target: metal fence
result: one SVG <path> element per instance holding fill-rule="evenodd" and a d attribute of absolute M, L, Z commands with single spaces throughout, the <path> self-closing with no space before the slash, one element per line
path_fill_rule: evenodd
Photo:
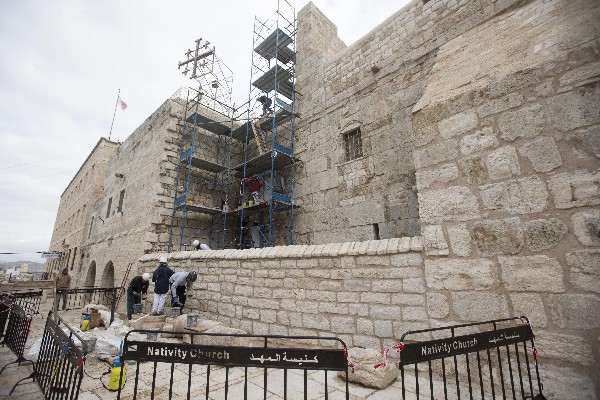
<path fill-rule="evenodd" d="M 195 333 L 185 332 L 188 343 L 170 343 L 147 340 L 148 335 L 164 333 L 159 331 L 135 330 L 128 333 L 124 340 L 121 362 L 128 370 L 121 369 L 121 384 L 127 375 L 129 383 L 122 388 L 120 383 L 117 398 L 140 399 L 207 398 L 241 399 L 258 398 L 266 399 L 275 397 L 312 399 L 350 398 L 347 381 L 348 367 L 344 343 L 340 339 L 331 337 L 271 336 Z M 331 377 L 339 371 L 344 371 L 346 382 L 341 385 Z"/>
<path fill-rule="evenodd" d="M 114 321 L 117 293 L 122 288 L 115 287 L 113 288 L 94 288 L 60 289 L 56 290 L 54 310 L 57 311 L 59 298 L 62 304 L 62 296 L 65 291 L 67 294 L 67 309 L 78 308 L 82 308 L 89 304 L 96 304 L 108 306 L 111 313 L 110 324 Z"/>
<path fill-rule="evenodd" d="M 4 334 L 6 327 L 7 322 L 9 317 L 12 304 L 12 300 L 7 293 L 0 293 L 0 339 L 4 338 Z"/>
<path fill-rule="evenodd" d="M 408 392 L 411 399 L 426 399 L 497 398 L 544 399 L 537 364 L 534 337 L 529 321 L 524 317 L 520 317 L 407 332 L 400 338 L 404 346 L 400 354 L 400 366 L 402 381 L 402 398 L 405 399 Z M 434 340 L 407 342 L 411 337 L 428 337 L 435 336 Z"/>
<path fill-rule="evenodd" d="M 45 399 L 78 399 L 83 374 L 83 370 L 87 352 L 76 346 L 76 338 L 83 347 L 84 340 L 57 314 L 50 310 L 48 315 L 38 358 L 32 378 L 36 380 L 43 394 Z"/>
<path fill-rule="evenodd" d="M 7 363 L 0 371 L 0 375 L 8 365 L 15 364 L 20 365 L 25 362 L 29 362 L 23 356 L 27 339 L 30 331 L 32 315 L 28 314 L 22 309 L 20 305 L 16 303 L 12 303 L 10 310 L 10 314 L 6 331 L 2 344 L 7 346 L 16 356 L 17 360 Z"/>
<path fill-rule="evenodd" d="M 44 291 L 41 289 L 22 289 L 20 290 L 14 290 L 9 294 L 13 298 L 13 302 L 18 303 L 27 313 L 32 314 L 38 314 L 42 296 Z"/>

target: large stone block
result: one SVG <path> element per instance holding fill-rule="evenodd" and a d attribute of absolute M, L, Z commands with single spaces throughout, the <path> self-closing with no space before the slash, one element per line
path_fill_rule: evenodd
<path fill-rule="evenodd" d="M 561 131 L 569 131 L 584 126 L 600 123 L 600 108 L 596 105 L 600 104 L 600 91 L 596 88 L 586 88 L 553 97 L 546 100 L 548 111 L 552 125 L 557 129 Z"/>
<path fill-rule="evenodd" d="M 548 172 L 561 166 L 562 164 L 560 153 L 553 138 L 545 136 L 546 137 L 541 137 L 529 142 L 518 149 L 520 155 L 527 158 L 536 172 Z"/>
<path fill-rule="evenodd" d="M 573 363 L 585 366 L 590 366 L 595 364 L 593 349 L 589 342 L 584 338 L 580 336 L 568 335 L 545 331 L 536 331 L 536 346 L 543 350 L 544 357 L 548 357 L 570 363 Z"/>
<path fill-rule="evenodd" d="M 497 138 L 492 127 L 484 127 L 484 128 L 470 135 L 467 135 L 463 137 L 460 143 L 460 147 L 462 155 L 469 155 L 478 152 L 496 147 L 499 143 Z"/>
<path fill-rule="evenodd" d="M 565 288 L 562 268 L 558 260 L 550 258 L 544 255 L 537 255 L 526 257 L 499 257 L 499 261 L 501 268 L 502 278 L 504 282 L 504 287 L 510 291 L 537 292 L 552 292 L 559 293 L 564 292 Z"/>
<path fill-rule="evenodd" d="M 466 187 L 455 186 L 443 189 L 427 191 L 419 193 L 419 209 L 422 221 L 426 223 L 437 223 L 447 221 L 463 221 L 476 219 L 480 217 L 477 200 L 473 193 Z"/>
<path fill-rule="evenodd" d="M 478 119 L 476 113 L 470 110 L 469 111 L 452 116 L 443 120 L 438 123 L 438 129 L 442 137 L 446 139 L 456 136 L 469 131 L 477 126 Z"/>
<path fill-rule="evenodd" d="M 503 220 L 479 221 L 473 227 L 471 235 L 473 242 L 479 250 L 482 256 L 487 257 L 500 254 L 516 254 L 520 252 L 524 243 L 524 237 L 519 218 L 511 218 Z"/>
<path fill-rule="evenodd" d="M 551 248 L 552 247 L 559 243 L 568 230 L 567 225 L 561 220 L 557 218 L 551 218 L 547 220 L 536 220 L 530 221 L 524 224 L 525 232 L 525 241 L 528 247 L 532 251 L 539 251 Z"/>
<path fill-rule="evenodd" d="M 597 295 L 583 294 L 555 294 L 549 296 L 546 305 L 555 324 L 561 328 L 578 329 L 588 330 L 600 328 L 600 297 Z"/>
<path fill-rule="evenodd" d="M 460 224 L 453 226 L 448 226 L 447 228 L 448 236 L 450 241 L 450 245 L 452 253 L 457 256 L 466 257 L 470 256 L 471 252 L 471 239 L 469 231 L 466 224 Z"/>
<path fill-rule="evenodd" d="M 590 250 L 583 250 L 571 252 L 566 254 L 566 258 L 567 262 L 570 267 L 569 275 L 571 284 L 576 288 L 581 290 L 595 292 L 600 294 L 600 250 L 594 249 Z"/>
<path fill-rule="evenodd" d="M 596 400 L 596 385 L 595 381 L 596 377 L 593 378 L 582 372 L 581 368 L 573 368 L 553 365 L 546 367 L 542 364 L 540 371 L 541 382 L 544 384 L 544 393 L 552 393 L 554 399 L 567 400 Z"/>
<path fill-rule="evenodd" d="M 481 156 L 475 156 L 471 157 L 462 159 L 458 162 L 461 175 L 464 176 L 468 183 L 473 184 L 484 184 L 487 180 L 487 168 L 485 164 L 482 160 Z"/>
<path fill-rule="evenodd" d="M 556 208 L 563 209 L 592 205 L 596 205 L 600 204 L 600 171 L 593 173 L 579 170 L 574 172 L 558 174 L 550 178 L 549 188 L 554 198 L 554 203 Z"/>
<path fill-rule="evenodd" d="M 458 154 L 457 143 L 456 141 L 449 140 L 443 142 L 430 145 L 420 149 L 416 149 L 414 152 L 414 160 L 416 168 L 422 168 L 434 165 L 446 161 L 452 160 L 456 158 Z"/>
<path fill-rule="evenodd" d="M 546 315 L 542 298 L 540 294 L 536 293 L 510 293 L 510 299 L 514 316 L 523 316 L 527 317 L 534 328 L 537 327 L 546 327 L 548 319 Z"/>
<path fill-rule="evenodd" d="M 458 318 L 464 321 L 470 321 L 477 322 L 495 319 L 505 318 L 509 317 L 508 304 L 506 297 L 500 294 L 487 292 L 454 292 L 452 296 L 453 298 L 453 309 Z"/>
<path fill-rule="evenodd" d="M 430 225 L 423 227 L 422 231 L 423 245 L 425 250 L 425 254 L 430 255 L 445 255 L 449 254 L 448 245 L 445 239 L 442 227 L 441 225 Z"/>
<path fill-rule="evenodd" d="M 429 187 L 435 183 L 447 183 L 457 179 L 459 175 L 457 166 L 454 164 L 447 164 L 438 168 L 427 170 L 421 170 L 417 171 L 416 176 L 417 186 L 419 190 L 425 189 Z"/>
<path fill-rule="evenodd" d="M 435 318 L 439 319 L 444 318 L 449 315 L 449 302 L 447 296 L 441 293 L 427 293 L 427 313 L 429 318 Z"/>
<path fill-rule="evenodd" d="M 466 260 L 458 259 L 431 259 L 425 261 L 425 276 L 428 289 L 443 290 L 484 290 L 492 288 L 498 284 L 498 278 L 494 262 L 487 259 Z"/>
<path fill-rule="evenodd" d="M 573 214 L 572 218 L 573 230 L 578 241 L 585 246 L 600 246 L 600 210 L 588 210 Z"/>
<path fill-rule="evenodd" d="M 530 138 L 537 136 L 544 129 L 545 121 L 544 112 L 539 104 L 528 105 L 515 111 L 507 111 L 501 114 L 498 118 L 498 126 L 502 139 L 509 141 L 513 141 L 519 137 Z"/>
<path fill-rule="evenodd" d="M 523 214 L 540 212 L 545 210 L 547 206 L 548 193 L 545 184 L 537 177 L 528 177 L 504 182 L 486 185 L 480 187 L 481 198 L 485 209 L 492 210 L 502 210 L 511 214 Z"/>
<path fill-rule="evenodd" d="M 512 146 L 504 146 L 488 154 L 487 159 L 487 167 L 488 173 L 491 179 L 496 180 L 508 178 L 514 176 L 519 175 L 520 169 L 518 158 L 515 148 Z"/>

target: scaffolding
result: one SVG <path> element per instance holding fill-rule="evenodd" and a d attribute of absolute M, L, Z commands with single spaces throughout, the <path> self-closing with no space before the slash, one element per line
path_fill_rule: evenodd
<path fill-rule="evenodd" d="M 248 102 L 237 108 L 231 105 L 231 71 L 216 57 L 214 49 L 200 39 L 196 41 L 196 49 L 186 51 L 186 60 L 179 63 L 179 67 L 199 83 L 199 90 L 187 89 L 185 95 L 185 112 L 180 124 L 181 141 L 169 238 L 169 252 L 175 247 L 176 232 L 179 231 L 179 251 L 187 248 L 195 238 L 215 249 L 262 247 L 293 244 L 294 185 L 295 165 L 298 159 L 294 157 L 295 45 L 296 23 L 294 7 L 284 0 L 278 0 L 277 12 L 263 22 L 255 17 L 252 45 L 252 64 Z"/>
<path fill-rule="evenodd" d="M 233 167 L 232 176 L 238 177 L 239 191 L 239 201 L 236 209 L 229 212 L 237 214 L 238 226 L 233 230 L 233 247 L 242 248 L 293 244 L 293 222 L 294 204 L 293 197 L 295 165 L 298 160 L 294 157 L 295 100 L 296 16 L 294 7 L 285 0 L 278 0 L 277 12 L 263 22 L 255 17 L 253 37 L 252 66 L 248 102 L 244 111 L 236 110 L 238 120 L 244 121 L 232 130 L 232 138 L 242 143 L 242 162 Z"/>
<path fill-rule="evenodd" d="M 181 133 L 174 193 L 174 198 L 169 237 L 168 252 L 177 247 L 180 251 L 187 248 L 195 238 L 213 248 L 223 248 L 228 215 L 223 212 L 231 180 L 232 123 L 233 109 L 231 101 L 233 78 L 232 72 L 216 55 L 214 46 L 210 47 L 210 42 L 198 39 L 194 50 L 188 49 L 185 61 L 180 62 L 178 68 L 183 69 L 182 73 L 198 83 L 198 89 L 190 88 L 181 90 L 179 96 L 185 100 L 183 116 L 177 125 Z"/>

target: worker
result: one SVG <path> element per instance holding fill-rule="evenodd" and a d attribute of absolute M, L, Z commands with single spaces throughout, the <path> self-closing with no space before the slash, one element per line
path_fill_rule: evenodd
<path fill-rule="evenodd" d="M 262 187 L 262 184 L 258 175 L 254 175 L 251 177 L 242 179 L 241 184 L 242 185 L 248 184 L 250 186 L 250 190 L 253 197 L 254 204 L 257 205 L 261 204 L 265 202 L 260 196 L 260 191 Z"/>
<path fill-rule="evenodd" d="M 57 275 L 55 279 L 56 294 L 55 299 L 55 310 L 58 311 L 60 303 L 61 296 L 63 300 L 62 310 L 68 310 L 67 305 L 67 301 L 68 291 L 70 288 L 71 282 L 71 278 L 68 273 L 68 269 L 64 268 L 61 274 Z"/>
<path fill-rule="evenodd" d="M 174 307 L 179 307 L 182 314 L 183 313 L 183 309 L 186 302 L 187 295 L 187 291 L 191 289 L 193 282 L 195 282 L 197 278 L 197 273 L 193 271 L 189 272 L 177 272 L 173 274 L 169 280 L 170 286 L 171 287 L 172 305 Z"/>
<path fill-rule="evenodd" d="M 131 320 L 133 314 L 134 308 L 134 304 L 140 304 L 142 300 L 142 297 L 146 295 L 148 290 L 150 277 L 149 273 L 144 273 L 140 276 L 135 276 L 130 282 L 127 289 L 127 319 Z"/>
<path fill-rule="evenodd" d="M 151 314 L 154 316 L 162 314 L 164 307 L 166 298 L 169 291 L 169 280 L 174 273 L 172 269 L 167 266 L 167 257 L 163 255 L 159 259 L 159 264 L 157 268 L 153 273 L 152 280 L 155 284 L 154 289 L 154 296 Z"/>
<path fill-rule="evenodd" d="M 203 243 L 202 243 L 197 239 L 193 241 L 193 245 L 196 250 L 211 250 L 209 246 L 207 244 Z"/>
<path fill-rule="evenodd" d="M 257 222 L 253 222 L 253 225 L 250 231 L 250 233 L 252 241 L 252 247 L 255 248 L 260 248 L 261 246 L 261 230 L 260 226 Z"/>
<path fill-rule="evenodd" d="M 272 111 L 271 109 L 272 101 L 269 97 L 265 95 L 262 95 L 257 98 L 257 101 L 261 103 L 262 105 L 262 116 L 264 116 L 268 114 L 268 113 Z"/>

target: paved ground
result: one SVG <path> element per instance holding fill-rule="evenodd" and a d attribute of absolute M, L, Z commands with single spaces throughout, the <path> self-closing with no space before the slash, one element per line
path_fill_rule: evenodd
<path fill-rule="evenodd" d="M 243 399 L 245 377 L 243 369 L 233 368 L 211 367 L 210 374 L 205 366 L 194 366 L 191 373 L 187 365 L 178 365 L 172 370 L 169 364 L 159 364 L 155 374 L 153 370 L 153 363 L 141 363 L 140 367 L 137 399 L 149 399 L 154 382 L 155 399 L 165 399 L 170 389 L 174 400 L 186 399 L 188 384 L 191 388 L 192 398 L 205 398 L 205 387 L 209 385 L 209 399 L 225 399 L 226 386 L 228 388 L 227 399 Z M 0 376 L 0 399 L 27 400 L 41 399 L 43 396 L 35 382 L 18 386 L 9 398 L 8 393 L 18 380 L 30 375 L 32 370 L 30 365 L 17 366 L 14 364 L 7 367 Z M 99 360 L 92 354 L 87 360 L 85 366 L 85 375 L 82 382 L 79 400 L 117 399 L 117 393 L 105 390 L 98 378 L 111 367 L 108 363 Z M 384 390 L 369 389 L 355 384 L 350 384 L 351 399 L 381 400 L 401 398 L 400 381 L 396 380 L 393 384 Z M 247 389 L 249 399 L 264 399 L 264 369 L 248 368 Z M 266 399 L 283 399 L 283 370 L 268 370 Z M 289 370 L 287 378 L 288 399 L 302 399 L 304 391 L 304 372 L 300 370 Z M 307 372 L 308 399 L 324 399 L 325 395 L 323 390 L 325 375 L 322 371 Z M 51 304 L 49 300 L 41 306 L 40 313 L 34 317 L 27 345 L 27 349 L 41 336 Z M 328 399 L 344 399 L 344 381 L 330 372 L 326 378 L 330 389 Z M 133 381 L 134 367 L 130 365 L 127 381 L 122 395 L 122 399 L 131 399 L 134 388 Z M 6 347 L 0 347 L 0 367 L 16 359 L 15 355 Z M 61 313 L 62 317 L 78 326 L 80 309 Z M 104 376 L 103 381 L 108 386 L 108 376 Z"/>

